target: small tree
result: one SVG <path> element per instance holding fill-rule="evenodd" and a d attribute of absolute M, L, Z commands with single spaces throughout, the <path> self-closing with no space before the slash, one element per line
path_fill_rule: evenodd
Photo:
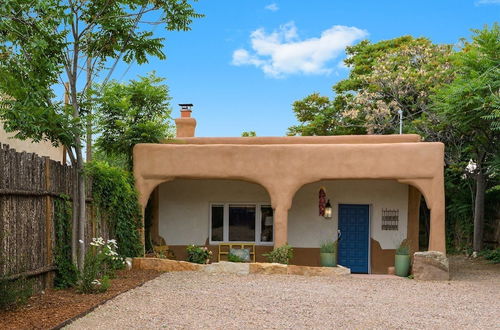
<path fill-rule="evenodd" d="M 128 63 L 135 61 L 139 64 L 147 62 L 148 55 L 165 59 L 162 49 L 164 38 L 155 38 L 150 25 L 163 24 L 167 30 L 189 30 L 193 18 L 202 17 L 194 11 L 188 0 L 67 0 L 3 0 L 0 5 L 0 93 L 6 95 L 0 108 L 0 116 L 7 131 L 16 132 L 19 139 L 31 138 L 36 141 L 49 140 L 55 145 L 61 144 L 65 146 L 72 163 L 78 170 L 73 197 L 73 232 L 72 247 L 73 259 L 81 269 L 85 255 L 84 234 L 86 222 L 85 207 L 85 182 L 83 172 L 84 161 L 82 151 L 88 112 L 87 93 L 89 84 L 79 80 L 80 74 L 84 68 L 95 77 L 104 72 L 107 66 L 111 65 L 107 78 L 121 59 Z M 55 101 L 55 85 L 60 84 L 68 80 L 69 107 Z M 160 18 L 153 22 L 142 21 L 146 15 Z"/>
<path fill-rule="evenodd" d="M 137 80 L 131 80 L 127 85 L 114 81 L 107 84 L 101 90 L 99 85 L 97 90 L 96 106 L 97 128 L 100 134 L 97 140 L 97 148 L 112 159 L 117 158 L 125 158 L 127 170 L 132 170 L 132 150 L 134 145 L 138 143 L 157 143 L 168 136 L 171 136 L 169 122 L 171 110 L 169 106 L 169 96 L 168 87 L 163 83 L 165 79 L 155 76 L 154 72 L 144 77 L 141 77 Z"/>
<path fill-rule="evenodd" d="M 490 30 L 487 26 L 482 30 L 474 30 L 474 35 L 471 42 L 465 42 L 461 50 L 454 57 L 457 74 L 456 78 L 450 85 L 442 87 L 434 98 L 436 109 L 442 112 L 444 120 L 452 125 L 453 133 L 461 142 L 460 149 L 455 151 L 459 156 L 457 161 L 472 160 L 466 170 L 474 178 L 475 184 L 474 213 L 474 232 L 473 247 L 475 251 L 482 250 L 483 243 L 485 200 L 485 193 L 489 184 L 498 182 L 498 167 L 493 166 L 498 160 L 498 152 L 500 148 L 500 132 L 498 128 L 498 113 L 500 109 L 498 99 L 500 95 L 500 28 L 498 24 L 494 24 Z"/>
<path fill-rule="evenodd" d="M 241 136 L 244 137 L 255 137 L 257 136 L 255 131 L 245 131 L 243 132 L 242 132 Z"/>

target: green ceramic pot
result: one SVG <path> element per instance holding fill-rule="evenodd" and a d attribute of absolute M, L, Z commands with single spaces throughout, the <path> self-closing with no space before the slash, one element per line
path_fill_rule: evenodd
<path fill-rule="evenodd" d="M 408 255 L 395 255 L 395 274 L 398 276 L 402 277 L 406 277 L 409 275 L 410 263 L 410 256 Z"/>
<path fill-rule="evenodd" d="M 320 253 L 320 255 L 321 265 L 324 267 L 335 267 L 337 266 L 336 253 Z"/>

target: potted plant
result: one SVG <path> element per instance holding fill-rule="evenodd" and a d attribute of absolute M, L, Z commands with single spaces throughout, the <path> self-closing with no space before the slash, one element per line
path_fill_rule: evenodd
<path fill-rule="evenodd" d="M 321 265 L 324 267 L 336 267 L 337 265 L 337 241 L 328 241 L 323 243 L 322 243 L 320 247 L 320 257 Z"/>
<path fill-rule="evenodd" d="M 410 248 L 407 240 L 403 240 L 400 244 L 396 250 L 395 261 L 395 273 L 397 276 L 406 277 L 408 276 L 410 267 Z"/>

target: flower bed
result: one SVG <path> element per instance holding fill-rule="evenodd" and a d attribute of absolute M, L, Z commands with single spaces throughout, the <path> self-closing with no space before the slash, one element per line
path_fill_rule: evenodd
<path fill-rule="evenodd" d="M 111 285 L 107 291 L 103 293 L 91 294 L 79 294 L 74 288 L 61 290 L 52 289 L 31 297 L 26 304 L 15 310 L 0 312 L 0 329 L 45 329 L 58 328 L 69 320 L 83 316 L 98 306 L 124 292 L 139 286 L 152 279 L 157 277 L 161 273 L 151 270 L 144 270 L 135 269 L 131 270 L 123 270 L 117 271 L 115 279 L 111 279 Z"/>

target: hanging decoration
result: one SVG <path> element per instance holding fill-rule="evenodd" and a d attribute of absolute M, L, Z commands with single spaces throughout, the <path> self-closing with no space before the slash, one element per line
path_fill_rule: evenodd
<path fill-rule="evenodd" d="M 321 187 L 319 191 L 319 214 L 320 216 L 324 216 L 325 214 L 326 202 L 327 204 L 326 195 L 326 191 L 324 187 Z"/>

